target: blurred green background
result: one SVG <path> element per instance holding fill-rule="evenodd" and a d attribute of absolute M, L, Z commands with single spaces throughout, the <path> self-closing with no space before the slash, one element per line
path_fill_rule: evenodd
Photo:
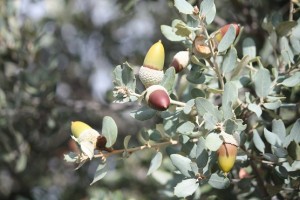
<path fill-rule="evenodd" d="M 74 171 L 74 167 L 63 160 L 63 153 L 76 150 L 76 146 L 70 137 L 70 121 L 75 120 L 84 121 L 96 129 L 101 131 L 102 118 L 106 115 L 113 117 L 118 126 L 120 138 L 130 134 L 136 135 L 141 127 L 151 127 L 155 120 L 145 123 L 137 122 L 129 116 L 129 111 L 138 105 L 121 105 L 111 103 L 112 73 L 113 67 L 127 61 L 136 68 L 143 63 L 144 56 L 151 44 L 161 39 L 166 49 L 166 67 L 170 62 L 173 55 L 184 47 L 178 44 L 167 41 L 160 32 L 160 24 L 170 25 L 173 19 L 182 17 L 173 6 L 173 1 L 159 0 L 131 0 L 127 1 L 119 0 L 1 0 L 0 4 L 0 195 L 0 199 L 143 199 L 158 199 L 161 186 L 154 178 L 146 176 L 152 152 L 134 155 L 124 162 L 117 159 L 111 173 L 95 185 L 89 186 L 97 164 L 96 160 L 87 164 L 78 171 Z M 272 1 L 225 0 L 215 2 L 217 7 L 217 16 L 214 22 L 208 29 L 212 31 L 227 23 L 236 22 L 244 26 L 244 35 L 254 38 L 260 51 L 268 34 L 260 27 L 264 17 L 279 13 L 284 17 L 288 16 L 289 1 L 280 0 Z M 201 1 L 188 1 L 198 6 Z M 115 148 L 122 147 L 122 139 L 120 141 Z"/>

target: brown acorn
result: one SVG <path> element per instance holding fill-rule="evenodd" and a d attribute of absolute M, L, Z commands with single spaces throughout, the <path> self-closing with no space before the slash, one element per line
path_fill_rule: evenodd
<path fill-rule="evenodd" d="M 178 73 L 188 66 L 189 62 L 189 51 L 179 51 L 179 52 L 175 54 L 172 61 L 170 65 L 175 68 L 176 73 Z"/>
<path fill-rule="evenodd" d="M 167 110 L 170 104 L 170 98 L 167 91 L 163 86 L 159 85 L 153 85 L 149 87 L 146 89 L 145 100 L 149 106 L 150 107 L 156 110 L 161 111 Z"/>
<path fill-rule="evenodd" d="M 211 50 L 207 42 L 207 40 L 205 36 L 204 35 L 200 35 L 196 37 L 193 43 L 193 51 L 196 56 L 203 58 L 207 58 L 211 56 L 212 54 Z"/>

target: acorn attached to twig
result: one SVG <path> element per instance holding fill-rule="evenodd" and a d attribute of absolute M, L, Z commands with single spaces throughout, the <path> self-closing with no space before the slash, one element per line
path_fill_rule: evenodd
<path fill-rule="evenodd" d="M 162 81 L 164 74 L 163 69 L 165 57 L 165 53 L 164 48 L 160 40 L 159 41 L 151 46 L 146 55 L 144 61 L 143 66 L 140 67 L 139 74 L 139 78 L 145 87 L 147 88 L 152 85 L 156 85 L 158 84 Z"/>
<path fill-rule="evenodd" d="M 233 24 L 230 24 L 225 25 L 215 32 L 212 34 L 216 34 L 213 36 L 215 43 L 216 41 L 216 44 L 220 43 L 220 42 L 228 30 L 230 26 L 231 25 L 233 25 L 235 29 L 236 37 L 239 35 L 240 29 L 240 25 L 235 23 L 231 23 Z"/>
<path fill-rule="evenodd" d="M 145 95 L 145 100 L 149 107 L 150 107 L 156 110 L 161 111 L 167 110 L 170 104 L 170 99 L 169 95 L 167 91 L 163 86 L 159 85 L 153 85 L 148 88 L 147 89 Z"/>
<path fill-rule="evenodd" d="M 223 143 L 217 152 L 218 156 L 218 162 L 220 169 L 225 173 L 223 174 L 227 175 L 229 171 L 233 168 L 236 158 L 238 147 L 239 145 L 236 139 L 231 135 L 224 132 L 223 131 L 220 135 L 222 136 L 224 142 Z"/>
<path fill-rule="evenodd" d="M 179 52 L 175 54 L 172 61 L 170 65 L 175 68 L 176 73 L 178 73 L 188 66 L 189 62 L 189 51 L 179 51 Z"/>

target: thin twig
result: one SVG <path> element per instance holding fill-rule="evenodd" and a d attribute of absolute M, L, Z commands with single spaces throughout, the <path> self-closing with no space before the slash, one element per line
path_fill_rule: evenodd
<path fill-rule="evenodd" d="M 106 158 L 113 155 L 120 154 L 124 153 L 125 152 L 129 154 L 133 153 L 134 152 L 146 149 L 155 149 L 159 148 L 163 146 L 173 145 L 177 145 L 178 143 L 178 141 L 174 140 L 170 140 L 170 141 L 154 144 L 153 145 L 147 144 L 140 146 L 132 148 L 124 149 L 113 150 L 112 152 L 105 153 L 101 152 L 98 154 L 93 156 L 96 158 L 99 157 L 104 157 Z"/>
<path fill-rule="evenodd" d="M 289 14 L 289 21 L 293 21 L 294 7 L 294 5 L 293 0 L 290 0 Z"/>

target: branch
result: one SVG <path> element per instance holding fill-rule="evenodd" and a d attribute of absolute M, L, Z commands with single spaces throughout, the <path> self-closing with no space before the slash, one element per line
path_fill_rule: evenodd
<path fill-rule="evenodd" d="M 154 145 L 147 144 L 137 147 L 125 149 L 112 150 L 114 151 L 106 153 L 101 152 L 98 154 L 93 156 L 96 158 L 100 157 L 101 158 L 106 158 L 112 156 L 112 155 L 121 154 L 125 152 L 130 154 L 135 152 L 138 151 L 146 149 L 155 149 L 159 148 L 163 146 L 173 145 L 177 145 L 178 143 L 179 142 L 175 140 L 171 140 L 169 141 L 160 143 L 152 144 Z"/>

